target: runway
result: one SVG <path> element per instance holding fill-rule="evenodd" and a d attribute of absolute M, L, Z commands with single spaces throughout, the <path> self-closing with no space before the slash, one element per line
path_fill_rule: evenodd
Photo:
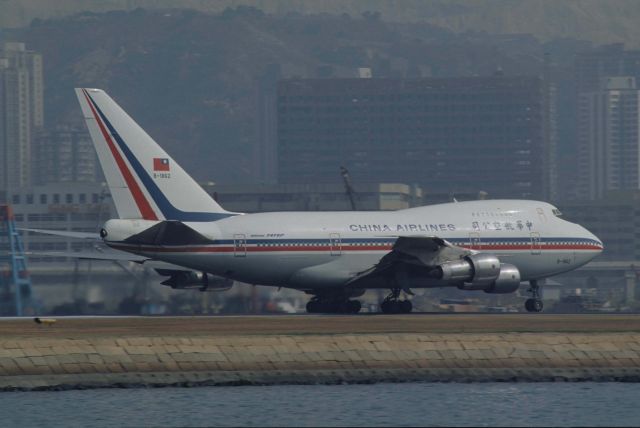
<path fill-rule="evenodd" d="M 64 338 L 145 336 L 157 337 L 265 335 L 346 334 L 435 333 L 452 334 L 463 333 L 575 333 L 640 332 L 640 314 L 454 314 L 428 313 L 426 314 L 390 315 L 377 314 L 348 316 L 326 315 L 203 316 L 189 317 L 58 317 L 55 324 L 49 326 L 36 324 L 32 318 L 22 318 L 0 319 L 0 339 L 37 337 Z"/>

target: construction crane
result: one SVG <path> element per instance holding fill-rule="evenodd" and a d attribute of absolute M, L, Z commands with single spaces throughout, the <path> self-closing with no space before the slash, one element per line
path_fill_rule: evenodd
<path fill-rule="evenodd" d="M 4 315 L 11 314 L 18 316 L 35 314 L 37 309 L 32 296 L 32 287 L 29 273 L 27 267 L 25 254 L 20 235 L 17 229 L 11 205 L 0 205 L 0 288 L 2 292 L 0 298 L 0 314 Z M 15 311 L 11 311 L 7 306 L 10 300 L 14 300 Z"/>
<path fill-rule="evenodd" d="M 346 192 L 350 202 L 351 208 L 354 211 L 356 211 L 355 197 L 354 199 L 355 192 L 352 186 L 348 170 L 342 165 L 340 168 L 341 173 L 344 183 Z"/>

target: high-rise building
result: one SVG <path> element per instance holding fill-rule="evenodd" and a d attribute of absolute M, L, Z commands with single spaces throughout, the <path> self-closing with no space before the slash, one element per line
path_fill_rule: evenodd
<path fill-rule="evenodd" d="M 42 58 L 40 54 L 26 49 L 25 43 L 3 43 L 0 49 L 0 126 L 0 183 L 0 191 L 8 193 L 12 189 L 28 186 L 31 180 L 31 150 L 33 134 L 35 129 L 43 126 L 44 121 L 43 104 L 43 89 Z"/>
<path fill-rule="evenodd" d="M 339 166 L 348 168 L 355 183 L 398 182 L 418 184 L 429 194 L 476 194 L 480 191 L 488 192 L 489 197 L 548 198 L 553 173 L 553 149 L 550 145 L 548 92 L 542 79 L 534 77 L 493 76 L 466 78 L 430 78 L 296 79 L 280 81 L 278 88 L 278 177 L 280 183 L 334 183 L 340 181 Z"/>
<path fill-rule="evenodd" d="M 100 177 L 96 153 L 86 127 L 79 128 L 66 125 L 58 125 L 52 130 L 42 130 L 36 133 L 33 148 L 33 164 L 35 168 L 33 176 L 36 184 L 43 184 L 59 182 L 82 182 L 89 183 L 94 182 Z"/>
<path fill-rule="evenodd" d="M 581 52 L 577 54 L 574 62 L 574 68 L 576 89 L 577 93 L 591 92 L 599 90 L 601 86 L 602 79 L 608 76 L 630 76 L 640 79 L 640 50 L 625 50 L 623 43 L 619 43 L 602 46 L 589 51 Z"/>
<path fill-rule="evenodd" d="M 599 90 L 581 93 L 579 97 L 578 125 L 579 163 L 578 171 L 580 177 L 577 197 L 589 199 L 600 199 L 610 190 L 627 190 L 640 189 L 640 174 L 639 170 L 640 160 L 640 98 L 634 77 L 626 76 L 624 77 L 609 77 L 602 79 Z"/>
<path fill-rule="evenodd" d="M 630 76 L 640 82 L 640 50 L 627 50 L 622 42 L 597 47 L 577 53 L 573 63 L 573 73 L 570 79 L 566 79 L 563 92 L 564 100 L 564 108 L 557 113 L 563 130 L 559 147 L 559 181 L 564 184 L 559 188 L 560 200 L 573 199 L 579 199 L 585 196 L 583 179 L 585 174 L 580 163 L 580 156 L 575 156 L 582 151 L 580 134 L 586 132 L 581 128 L 584 123 L 580 111 L 583 107 L 584 98 L 582 94 L 599 92 L 602 88 L 602 80 L 610 76 Z"/>

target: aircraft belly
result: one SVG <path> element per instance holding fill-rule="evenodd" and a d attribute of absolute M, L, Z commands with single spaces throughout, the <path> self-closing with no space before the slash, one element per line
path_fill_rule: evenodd
<path fill-rule="evenodd" d="M 328 262 L 315 264 L 298 270 L 290 277 L 287 285 L 293 288 L 306 289 L 340 287 L 359 273 L 368 269 L 379 261 L 382 256 L 379 252 L 363 252 L 361 253 L 343 254 L 339 256 L 333 256 Z"/>
<path fill-rule="evenodd" d="M 329 255 L 309 253 L 252 253 L 239 256 L 231 253 L 214 255 L 204 254 L 163 254 L 158 256 L 164 261 L 188 267 L 195 270 L 204 271 L 247 283 L 265 285 L 286 286 L 289 282 L 292 275 L 301 270 L 318 265 L 323 265 L 335 259 Z"/>
<path fill-rule="evenodd" d="M 242 276 L 251 280 L 247 282 L 263 283 L 266 277 L 272 285 L 285 286 L 289 283 L 291 277 L 296 272 L 314 265 L 323 264 L 330 260 L 330 256 L 324 254 L 302 253 L 282 253 L 278 254 L 252 254 L 245 260 L 241 262 L 241 266 L 246 266 L 248 272 Z"/>

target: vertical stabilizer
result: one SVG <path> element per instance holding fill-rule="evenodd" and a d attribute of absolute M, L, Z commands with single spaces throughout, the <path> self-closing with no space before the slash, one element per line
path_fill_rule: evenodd
<path fill-rule="evenodd" d="M 234 214 L 223 209 L 114 101 L 103 90 L 79 88 L 76 92 L 114 202 L 120 218 L 156 220 L 201 221 L 214 221 Z"/>

